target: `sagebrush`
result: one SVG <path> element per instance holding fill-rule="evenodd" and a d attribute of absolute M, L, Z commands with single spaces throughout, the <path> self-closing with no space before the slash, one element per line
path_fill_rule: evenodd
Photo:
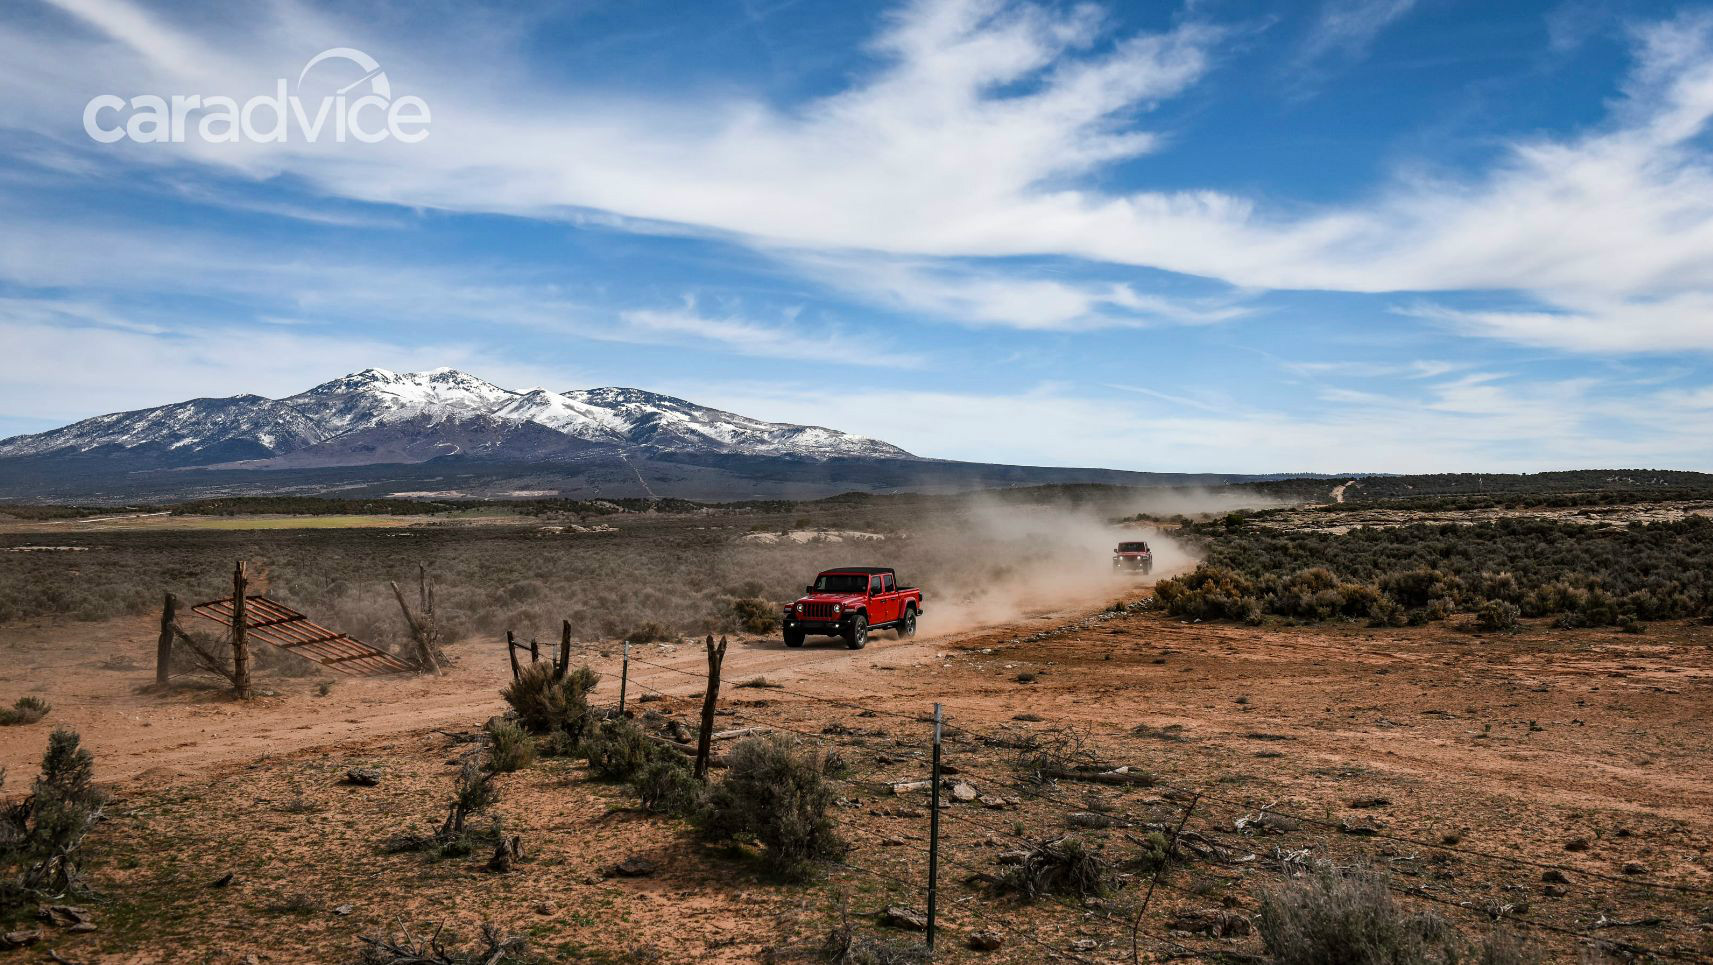
<path fill-rule="evenodd" d="M 785 878 L 802 878 L 812 871 L 816 861 L 841 855 L 847 849 L 829 813 L 837 794 L 827 774 L 828 756 L 818 747 L 785 734 L 745 738 L 729 751 L 725 776 L 708 790 L 696 820 L 703 835 L 712 840 L 752 839 L 762 846 L 767 866 Z"/>

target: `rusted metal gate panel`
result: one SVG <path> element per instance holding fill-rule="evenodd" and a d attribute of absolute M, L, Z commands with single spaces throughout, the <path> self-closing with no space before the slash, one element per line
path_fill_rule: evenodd
<path fill-rule="evenodd" d="M 330 630 L 311 621 L 304 615 L 262 595 L 245 595 L 245 624 L 248 635 L 342 673 L 360 676 L 370 676 L 413 671 L 412 667 L 392 656 L 345 634 Z M 200 615 L 230 627 L 233 621 L 233 600 L 229 598 L 194 605 L 191 609 Z"/>

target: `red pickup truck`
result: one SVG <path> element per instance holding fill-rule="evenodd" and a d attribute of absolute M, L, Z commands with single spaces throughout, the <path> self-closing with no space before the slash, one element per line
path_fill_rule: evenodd
<path fill-rule="evenodd" d="M 805 588 L 805 596 L 786 606 L 783 617 L 783 640 L 788 647 L 801 647 L 808 635 L 841 636 L 850 649 L 863 649 L 872 630 L 895 629 L 899 637 L 913 636 L 922 610 L 922 592 L 919 588 L 898 585 L 892 567 L 842 567 L 821 572 L 813 583 Z"/>
<path fill-rule="evenodd" d="M 1120 542 L 1114 550 L 1112 564 L 1115 572 L 1139 572 L 1145 575 L 1151 573 L 1153 561 L 1150 546 L 1146 542 L 1136 541 L 1134 542 Z"/>

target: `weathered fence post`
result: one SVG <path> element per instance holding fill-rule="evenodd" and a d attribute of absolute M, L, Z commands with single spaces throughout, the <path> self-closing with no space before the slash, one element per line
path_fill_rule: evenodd
<path fill-rule="evenodd" d="M 620 717 L 624 716 L 626 701 L 626 695 L 628 683 L 628 672 L 630 641 L 624 640 L 622 646 L 622 653 L 621 676 L 618 712 Z"/>
<path fill-rule="evenodd" d="M 529 645 L 531 657 L 530 661 L 532 665 L 539 662 L 540 658 L 540 648 L 537 639 L 532 637 Z"/>
<path fill-rule="evenodd" d="M 169 683 L 175 629 L 177 598 L 172 592 L 166 592 L 164 599 L 160 633 L 157 648 L 156 684 L 165 687 Z"/>
<path fill-rule="evenodd" d="M 720 670 L 727 647 L 727 639 L 722 636 L 716 649 L 714 638 L 710 633 L 705 640 L 709 667 L 707 688 L 704 700 L 693 775 L 699 779 L 705 779 L 710 757 L 715 711 L 720 681 Z"/>
<path fill-rule="evenodd" d="M 433 590 L 426 569 L 426 564 L 419 562 L 419 607 L 426 624 L 432 627 L 434 620 L 434 607 Z"/>
<path fill-rule="evenodd" d="M 571 626 L 569 620 L 563 620 L 562 625 L 562 633 L 558 660 L 555 667 L 555 679 L 563 679 L 568 672 L 571 648 Z"/>
<path fill-rule="evenodd" d="M 931 776 L 931 805 L 928 876 L 926 945 L 931 955 L 935 942 L 937 926 L 937 884 L 940 807 L 942 771 L 941 755 L 942 743 L 942 705 L 935 702 L 934 709 Z"/>
<path fill-rule="evenodd" d="M 247 645 L 247 609 L 246 598 L 247 586 L 246 565 L 244 561 L 238 561 L 235 566 L 234 577 L 232 632 L 233 660 L 233 683 L 236 696 L 245 700 L 252 696 Z"/>
<path fill-rule="evenodd" d="M 432 612 L 432 591 L 427 582 L 425 567 L 420 575 L 419 600 L 424 612 L 420 618 L 412 614 L 397 583 L 389 582 L 416 645 L 419 668 L 437 674 L 441 671 L 435 651 L 436 643 Z"/>
<path fill-rule="evenodd" d="M 1132 965 L 1139 965 L 1139 937 L 1141 924 L 1152 895 L 1158 882 L 1166 867 L 1176 853 L 1176 847 L 1182 831 L 1202 796 L 1199 790 L 1191 800 L 1175 829 L 1168 843 L 1165 858 L 1156 866 L 1143 900 L 1140 906 L 1132 927 Z"/>
<path fill-rule="evenodd" d="M 517 645 L 512 631 L 506 630 L 506 638 L 508 655 L 514 683 L 521 679 L 521 669 L 516 655 Z"/>

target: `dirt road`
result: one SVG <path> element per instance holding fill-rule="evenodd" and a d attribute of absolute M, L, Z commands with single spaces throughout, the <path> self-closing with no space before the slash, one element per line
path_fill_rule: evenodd
<path fill-rule="evenodd" d="M 0 730 L 0 763 L 13 775 L 29 774 L 39 758 L 47 730 L 63 725 L 77 729 L 100 763 L 99 774 L 103 781 L 121 782 L 140 777 L 153 782 L 191 775 L 211 766 L 348 741 L 433 729 L 466 727 L 505 710 L 498 693 L 510 677 L 503 644 L 468 640 L 449 648 L 456 662 L 446 677 L 257 677 L 261 696 L 247 705 L 236 704 L 194 679 L 166 696 L 150 692 L 158 623 L 147 617 L 94 623 L 69 622 L 0 627 L 0 650 L 9 656 L 0 674 L 0 696 L 36 695 L 55 708 L 43 723 Z M 886 682 L 867 673 L 877 666 L 892 669 L 930 662 L 949 640 L 932 632 L 930 617 L 918 638 L 897 641 L 890 632 L 878 632 L 863 651 L 850 651 L 838 640 L 813 638 L 803 650 L 787 650 L 777 638 L 734 638 L 723 673 L 731 684 L 760 675 L 779 681 L 826 678 L 836 686 L 855 678 Z M 631 677 L 636 692 L 701 693 L 701 678 L 645 665 L 642 661 L 694 672 L 706 671 L 706 659 L 699 641 L 692 645 L 639 644 Z M 609 696 L 616 695 L 620 659 L 617 644 L 581 648 L 578 654 L 606 677 Z M 1099 595 L 1070 609 L 1048 610 L 1005 628 L 1005 633 L 1026 633 L 1070 618 Z M 316 691 L 321 680 L 333 683 L 328 695 Z"/>

